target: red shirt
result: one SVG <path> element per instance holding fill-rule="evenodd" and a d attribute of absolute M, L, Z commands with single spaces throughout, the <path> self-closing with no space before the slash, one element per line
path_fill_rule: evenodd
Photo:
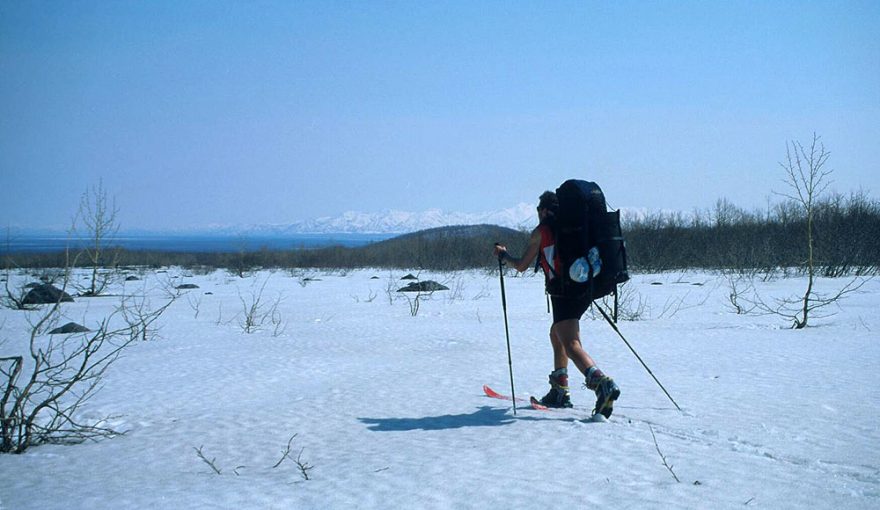
<path fill-rule="evenodd" d="M 539 256 L 539 261 L 545 275 L 546 282 L 548 283 L 556 276 L 556 270 L 559 266 L 559 261 L 555 249 L 555 237 L 553 233 L 553 229 L 547 224 L 542 224 L 538 227 L 541 237 Z"/>

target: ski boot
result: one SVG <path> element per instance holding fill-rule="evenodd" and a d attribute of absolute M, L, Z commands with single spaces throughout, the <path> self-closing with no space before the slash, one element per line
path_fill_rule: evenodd
<path fill-rule="evenodd" d="M 544 397 L 540 399 L 540 403 L 546 407 L 555 408 L 571 408 L 572 404 L 570 400 L 570 395 L 568 381 L 567 370 L 565 368 L 556 370 L 549 375 L 549 380 L 551 387 L 550 391 Z"/>
<path fill-rule="evenodd" d="M 598 367 L 594 366 L 587 371 L 584 387 L 595 392 L 597 397 L 596 404 L 593 414 L 600 414 L 606 418 L 610 417 L 613 411 L 613 403 L 620 397 L 620 389 L 611 377 L 606 376 Z"/>
<path fill-rule="evenodd" d="M 592 414 L 602 414 L 606 419 L 610 417 L 613 411 L 613 407 L 614 401 L 618 399 L 620 395 L 620 389 L 611 377 L 603 376 L 598 380 L 595 391 L 597 397 L 596 406 Z"/>

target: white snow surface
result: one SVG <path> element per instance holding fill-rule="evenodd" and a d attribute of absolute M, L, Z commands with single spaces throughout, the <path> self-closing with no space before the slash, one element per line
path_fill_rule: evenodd
<path fill-rule="evenodd" d="M 114 415 L 112 425 L 126 434 L 92 443 L 36 446 L 19 455 L 0 455 L 0 509 L 73 509 L 236 508 L 259 509 L 482 508 L 880 508 L 880 306 L 880 280 L 872 280 L 808 329 L 795 331 L 780 317 L 732 314 L 723 276 L 697 272 L 635 276 L 629 291 L 643 306 L 643 320 L 621 322 L 619 328 L 683 409 L 679 413 L 608 324 L 588 313 L 581 324 L 585 348 L 623 390 L 611 419 L 603 424 L 586 420 L 594 400 L 571 364 L 574 411 L 542 412 L 484 396 L 482 384 L 510 393 L 507 353 L 498 272 L 420 273 L 452 289 L 422 297 L 415 317 L 407 299 L 394 291 L 407 271 L 261 272 L 243 279 L 218 271 L 202 276 L 171 267 L 167 273 L 144 272 L 144 280 L 117 284 L 106 297 L 79 298 L 63 307 L 68 319 L 93 327 L 111 312 L 122 294 L 148 295 L 152 307 L 163 302 L 162 282 L 198 284 L 177 300 L 160 319 L 157 339 L 135 343 L 106 373 L 102 390 L 81 410 L 84 418 Z M 542 280 L 538 276 L 505 277 L 513 372 L 518 396 L 543 395 L 552 364 Z M 31 312 L 0 309 L 0 357 L 25 353 Z M 263 301 L 268 307 L 278 299 L 276 322 L 248 335 L 240 328 L 243 306 L 264 286 Z M 764 297 L 793 295 L 805 289 L 805 279 L 793 278 L 758 284 Z M 292 457 L 313 466 L 306 481 L 291 458 L 274 468 L 293 434 Z M 222 472 L 218 475 L 195 454 L 198 447 Z M 844 282 L 822 279 L 818 286 L 829 291 Z M 658 448 L 681 482 L 664 466 Z M 12 275 L 12 286 L 30 279 Z"/>

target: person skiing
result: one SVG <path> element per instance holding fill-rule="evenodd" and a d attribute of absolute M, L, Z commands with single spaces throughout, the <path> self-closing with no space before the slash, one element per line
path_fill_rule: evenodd
<path fill-rule="evenodd" d="M 580 337 L 580 318 L 592 303 L 590 296 L 564 296 L 551 293 L 553 321 L 550 330 L 550 337 L 553 353 L 554 369 L 549 376 L 550 390 L 539 402 L 545 406 L 558 408 L 571 407 L 567 368 L 570 358 L 585 378 L 584 386 L 597 394 L 594 414 L 599 413 L 608 418 L 613 413 L 613 403 L 620 397 L 620 389 L 612 378 L 603 373 L 592 358 L 583 348 Z M 494 255 L 520 272 L 527 271 L 538 256 L 547 284 L 554 276 L 552 267 L 555 247 L 554 225 L 559 203 L 555 193 L 546 190 L 539 198 L 537 209 L 539 224 L 531 233 L 529 243 L 521 257 L 517 258 L 510 255 L 505 245 L 495 244 Z"/>

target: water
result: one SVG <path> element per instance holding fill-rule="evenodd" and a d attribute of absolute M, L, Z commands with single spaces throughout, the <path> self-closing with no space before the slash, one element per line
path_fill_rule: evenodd
<path fill-rule="evenodd" d="M 224 252 L 257 251 L 265 248 L 271 250 L 309 249 L 332 246 L 358 247 L 394 237 L 396 234 L 356 234 L 297 234 L 282 236 L 201 235 L 128 235 L 120 234 L 105 242 L 105 246 L 114 246 L 134 251 L 139 250 L 171 252 Z M 0 245 L 0 253 L 13 252 L 43 253 L 63 251 L 69 244 L 72 249 L 83 248 L 87 243 L 81 240 L 71 240 L 65 235 L 36 235 L 20 234 L 12 236 Z"/>

